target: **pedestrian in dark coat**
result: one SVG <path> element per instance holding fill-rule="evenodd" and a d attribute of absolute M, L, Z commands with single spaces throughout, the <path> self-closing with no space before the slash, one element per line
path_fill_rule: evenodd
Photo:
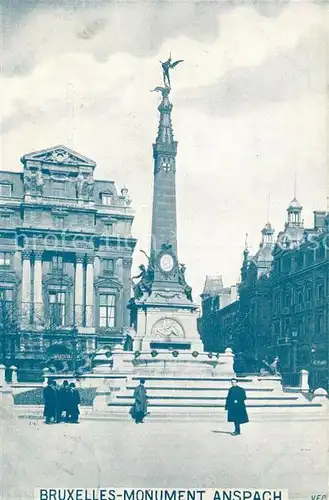
<path fill-rule="evenodd" d="M 52 380 L 52 385 L 56 394 L 56 400 L 55 419 L 55 423 L 60 423 L 61 410 L 60 405 L 60 401 L 59 388 L 55 379 Z"/>
<path fill-rule="evenodd" d="M 144 388 L 145 380 L 141 378 L 139 386 L 136 387 L 134 391 L 134 397 L 135 401 L 133 406 L 130 412 L 132 417 L 135 421 L 135 423 L 143 423 L 144 418 L 147 414 L 147 393 L 145 387 Z"/>
<path fill-rule="evenodd" d="M 59 389 L 59 421 L 60 419 L 61 421 L 63 412 L 65 413 L 65 421 L 67 422 L 69 418 L 69 410 L 71 394 L 71 393 L 68 380 L 64 380 L 61 387 Z"/>
<path fill-rule="evenodd" d="M 81 402 L 79 391 L 76 388 L 75 383 L 71 382 L 73 383 L 70 383 L 70 390 L 69 411 L 71 424 L 72 423 L 78 424 L 79 422 L 79 415 L 80 413 L 79 406 Z"/>
<path fill-rule="evenodd" d="M 240 426 L 241 424 L 249 422 L 249 420 L 245 404 L 246 396 L 245 390 L 237 385 L 237 379 L 231 379 L 232 386 L 229 390 L 226 400 L 225 408 L 228 412 L 228 421 L 233 422 L 235 427 L 234 432 L 231 434 L 235 436 L 241 434 Z"/>
<path fill-rule="evenodd" d="M 56 421 L 57 398 L 57 392 L 55 388 L 52 380 L 48 379 L 47 386 L 43 388 L 44 408 L 44 414 L 46 424 L 50 424 Z"/>

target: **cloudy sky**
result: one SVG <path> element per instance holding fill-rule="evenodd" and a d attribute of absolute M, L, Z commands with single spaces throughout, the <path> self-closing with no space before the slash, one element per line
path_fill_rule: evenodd
<path fill-rule="evenodd" d="M 151 219 L 152 185 L 152 143 L 156 135 L 158 94 L 148 91 L 161 83 L 160 59 L 164 60 L 171 51 L 174 58 L 185 60 L 173 73 L 173 121 L 175 136 L 178 141 L 177 174 L 179 244 L 179 259 L 187 265 L 187 275 L 196 296 L 201 292 L 206 274 L 222 274 L 226 285 L 237 282 L 246 231 L 251 249 L 256 251 L 260 238 L 260 230 L 267 221 L 269 193 L 270 197 L 269 219 L 278 232 L 284 225 L 287 207 L 293 195 L 295 175 L 297 179 L 297 196 L 304 208 L 305 225 L 312 225 L 312 210 L 326 208 L 328 150 L 326 146 L 329 127 L 326 94 L 328 87 L 328 12 L 323 1 L 264 0 L 258 1 L 184 1 L 26 0 L 1 0 L 2 17 L 1 100 L 1 170 L 20 170 L 19 158 L 25 153 L 59 144 L 63 144 L 97 161 L 96 177 L 115 180 L 119 188 L 128 185 L 136 212 L 134 235 L 140 240 L 135 255 L 135 267 L 143 261 L 139 248 L 148 250 Z"/>

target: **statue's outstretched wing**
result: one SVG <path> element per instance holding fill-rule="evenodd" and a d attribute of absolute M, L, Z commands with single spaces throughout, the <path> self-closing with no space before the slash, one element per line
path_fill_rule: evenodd
<path fill-rule="evenodd" d="M 154 91 L 158 92 L 162 92 L 163 88 L 163 87 L 158 86 L 156 87 L 152 90 L 150 90 L 150 92 L 154 92 Z"/>
<path fill-rule="evenodd" d="M 172 68 L 173 68 L 180 63 L 184 61 L 185 60 L 178 60 L 174 62 L 169 66 Z"/>

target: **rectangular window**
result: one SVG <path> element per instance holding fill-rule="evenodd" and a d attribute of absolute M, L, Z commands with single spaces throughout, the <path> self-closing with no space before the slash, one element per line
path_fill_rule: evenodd
<path fill-rule="evenodd" d="M 65 198 L 66 194 L 65 191 L 65 182 L 55 182 L 57 181 L 53 182 L 52 188 L 53 196 L 56 197 L 61 198 Z"/>
<path fill-rule="evenodd" d="M 61 256 L 53 256 L 52 259 L 52 270 L 55 271 L 61 271 L 63 268 L 63 257 Z"/>
<path fill-rule="evenodd" d="M 284 307 L 289 307 L 291 304 L 291 296 L 289 292 L 287 292 L 284 297 Z"/>
<path fill-rule="evenodd" d="M 283 270 L 285 273 L 289 273 L 291 270 L 291 258 L 289 257 L 284 257 L 283 260 Z"/>
<path fill-rule="evenodd" d="M 54 216 L 54 224 L 56 228 L 60 229 L 64 228 L 64 217 L 60 216 Z"/>
<path fill-rule="evenodd" d="M 107 206 L 111 205 L 112 201 L 112 195 L 108 194 L 102 194 L 102 203 L 103 205 L 107 205 Z"/>
<path fill-rule="evenodd" d="M 307 251 L 306 258 L 306 265 L 309 266 L 307 265 L 312 265 L 314 262 L 314 250 L 311 249 Z"/>
<path fill-rule="evenodd" d="M 12 192 L 12 188 L 11 184 L 4 183 L 0 183 L 0 196 L 3 197 L 10 197 Z"/>
<path fill-rule="evenodd" d="M 306 301 L 309 302 L 312 300 L 312 288 L 310 285 L 306 290 Z"/>
<path fill-rule="evenodd" d="M 100 294 L 99 299 L 100 304 L 99 311 L 99 321 L 100 327 L 115 327 L 115 299 L 116 299 L 115 295 L 109 294 Z"/>
<path fill-rule="evenodd" d="M 0 252 L 0 267 L 10 267 L 11 265 L 11 254 L 6 252 Z"/>
<path fill-rule="evenodd" d="M 324 297 L 324 285 L 322 284 L 318 284 L 317 289 L 317 298 L 319 299 Z"/>
<path fill-rule="evenodd" d="M 302 304 L 303 302 L 303 293 L 302 289 L 298 289 L 296 293 L 296 304 Z"/>
<path fill-rule="evenodd" d="M 107 275 L 113 275 L 114 273 L 114 260 L 112 259 L 104 259 L 103 262 L 103 273 Z"/>
<path fill-rule="evenodd" d="M 105 224 L 104 227 L 104 234 L 108 236 L 112 235 L 113 233 L 113 225 L 111 224 Z"/>
<path fill-rule="evenodd" d="M 0 289 L 0 325 L 2 329 L 6 329 L 11 323 L 13 319 L 13 289 Z"/>
<path fill-rule="evenodd" d="M 10 215 L 8 214 L 0 214 L 0 220 L 1 226 L 5 226 L 5 227 L 9 225 L 10 221 Z"/>
<path fill-rule="evenodd" d="M 50 325 L 54 327 L 59 326 L 65 326 L 65 319 L 66 301 L 65 292 L 51 291 L 49 293 L 49 307 Z"/>

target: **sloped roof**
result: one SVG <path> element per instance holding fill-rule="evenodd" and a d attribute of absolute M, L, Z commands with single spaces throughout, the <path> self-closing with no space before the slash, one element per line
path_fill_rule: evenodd
<path fill-rule="evenodd" d="M 289 208 L 288 206 L 288 211 L 291 210 L 302 210 L 302 206 L 298 200 L 297 200 L 295 196 L 290 203 Z"/>
<path fill-rule="evenodd" d="M 218 295 L 223 289 L 223 280 L 221 275 L 214 276 L 208 275 L 207 274 L 203 291 L 204 296 L 205 295 L 215 296 Z"/>

